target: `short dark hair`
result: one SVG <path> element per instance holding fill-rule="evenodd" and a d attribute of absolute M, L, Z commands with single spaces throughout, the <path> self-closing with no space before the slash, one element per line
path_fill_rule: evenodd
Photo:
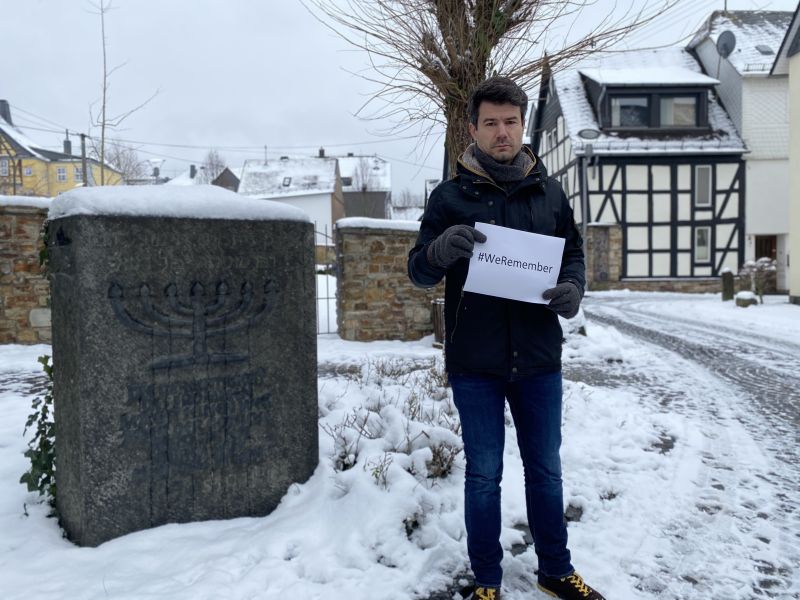
<path fill-rule="evenodd" d="M 473 125 L 478 126 L 479 109 L 482 102 L 486 101 L 498 104 L 510 104 L 520 107 L 522 121 L 524 123 L 527 111 L 528 98 L 525 92 L 512 80 L 506 77 L 494 76 L 484 81 L 475 88 L 470 96 L 468 108 L 470 121 Z"/>

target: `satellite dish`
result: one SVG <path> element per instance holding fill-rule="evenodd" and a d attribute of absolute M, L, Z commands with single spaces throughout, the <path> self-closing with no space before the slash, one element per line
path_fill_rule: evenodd
<path fill-rule="evenodd" d="M 726 30 L 719 35 L 716 45 L 720 56 L 723 58 L 727 58 L 734 51 L 736 44 L 736 38 L 732 31 Z"/>

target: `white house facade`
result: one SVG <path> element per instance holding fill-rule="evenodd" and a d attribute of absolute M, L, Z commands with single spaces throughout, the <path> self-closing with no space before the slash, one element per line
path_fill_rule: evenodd
<path fill-rule="evenodd" d="M 773 75 L 788 75 L 789 97 L 789 252 L 788 261 L 790 266 L 789 273 L 789 298 L 792 303 L 800 304 L 800 246 L 800 3 L 794 14 L 773 67 Z"/>
<path fill-rule="evenodd" d="M 780 48 L 792 18 L 792 12 L 762 11 L 715 11 L 689 44 L 688 49 L 695 54 L 706 73 L 720 80 L 717 90 L 721 102 L 728 112 L 749 151 L 746 156 L 746 201 L 745 211 L 746 233 L 745 260 L 767 256 L 777 261 L 777 285 L 779 290 L 787 290 L 789 280 L 789 115 L 789 84 L 788 73 L 775 72 L 774 67 Z M 729 55 L 721 55 L 719 46 L 725 47 L 727 40 L 719 41 L 724 32 L 728 38 L 727 47 L 733 45 Z"/>
<path fill-rule="evenodd" d="M 668 282 L 696 282 L 716 277 L 725 269 L 737 270 L 744 257 L 744 208 L 746 177 L 742 156 L 746 149 L 734 125 L 711 91 L 717 80 L 705 74 L 689 52 L 676 48 L 622 53 L 589 60 L 554 74 L 544 73 L 539 98 L 529 129 L 532 144 L 550 173 L 561 182 L 584 234 L 591 227 L 616 227 L 620 233 L 619 279 L 623 282 L 644 282 L 652 289 L 678 289 Z"/>

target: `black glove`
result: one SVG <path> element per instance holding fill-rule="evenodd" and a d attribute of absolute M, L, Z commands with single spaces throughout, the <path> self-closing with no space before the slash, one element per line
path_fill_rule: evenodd
<path fill-rule="evenodd" d="M 451 267 L 458 259 L 471 257 L 475 241 L 482 243 L 487 239 L 483 233 L 467 225 L 455 225 L 448 228 L 441 234 L 428 246 L 427 253 L 428 262 L 433 266 L 446 269 Z"/>
<path fill-rule="evenodd" d="M 557 314 L 567 319 L 570 319 L 577 315 L 582 296 L 581 290 L 575 283 L 568 281 L 560 283 L 555 287 L 544 291 L 542 297 L 546 300 L 550 300 L 548 307 Z"/>

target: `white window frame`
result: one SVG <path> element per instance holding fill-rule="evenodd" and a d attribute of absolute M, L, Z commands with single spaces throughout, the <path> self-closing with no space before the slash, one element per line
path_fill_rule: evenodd
<path fill-rule="evenodd" d="M 67 172 L 66 167 L 57 167 L 57 181 L 60 182 L 66 182 L 68 181 L 67 176 Z"/>
<path fill-rule="evenodd" d="M 694 259 L 695 263 L 709 264 L 711 261 L 711 226 L 697 226 L 694 230 Z M 703 247 L 698 242 L 701 231 L 706 231 L 706 243 Z M 701 249 L 704 249 L 704 254 L 701 254 Z"/>
<path fill-rule="evenodd" d="M 695 208 L 710 208 L 712 205 L 712 170 L 710 165 L 695 165 L 695 185 L 693 197 Z M 708 171 L 707 202 L 700 202 L 700 178 L 699 173 L 702 168 Z"/>
<path fill-rule="evenodd" d="M 4 158 L 0 159 L 0 176 L 4 177 L 8 177 L 9 175 L 9 161 L 7 158 Z"/>
<path fill-rule="evenodd" d="M 32 167 L 24 167 L 24 176 L 28 177 L 33 176 L 33 171 Z"/>

